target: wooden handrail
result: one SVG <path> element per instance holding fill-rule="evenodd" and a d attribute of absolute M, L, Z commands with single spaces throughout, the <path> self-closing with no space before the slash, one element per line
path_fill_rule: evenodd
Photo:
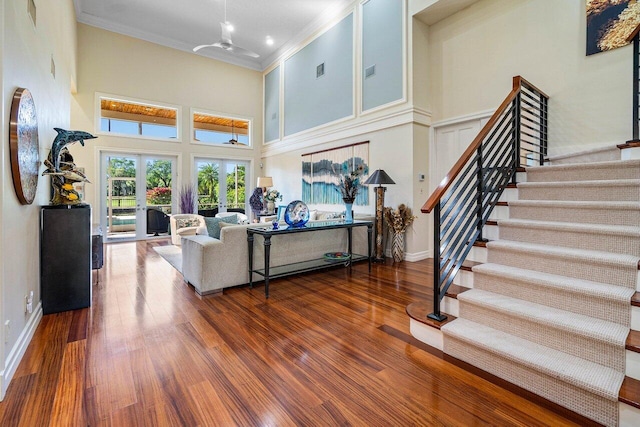
<path fill-rule="evenodd" d="M 430 213 L 448 189 L 462 169 L 469 160 L 475 153 L 482 142 L 488 135 L 501 116 L 513 101 L 520 91 L 523 83 L 524 83 L 532 89 L 540 93 L 543 97 L 547 98 L 549 97 L 521 76 L 513 76 L 513 86 L 512 90 L 491 117 L 445 177 L 427 200 L 421 209 L 421 213 Z"/>

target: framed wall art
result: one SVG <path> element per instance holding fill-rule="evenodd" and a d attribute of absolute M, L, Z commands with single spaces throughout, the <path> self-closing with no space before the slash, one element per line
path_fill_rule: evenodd
<path fill-rule="evenodd" d="M 31 204 L 35 197 L 39 175 L 39 147 L 37 117 L 35 104 L 29 90 L 25 88 L 18 88 L 14 94 L 11 107 L 9 133 L 11 166 L 13 182 L 17 197 L 22 204 Z"/>

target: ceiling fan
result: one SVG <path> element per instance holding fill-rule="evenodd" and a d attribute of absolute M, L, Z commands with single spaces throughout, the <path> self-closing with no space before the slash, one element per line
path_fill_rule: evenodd
<path fill-rule="evenodd" d="M 203 48 L 210 47 L 216 47 L 232 53 L 243 55 L 255 58 L 259 58 L 258 54 L 249 50 L 236 45 L 232 43 L 231 36 L 231 32 L 230 25 L 226 18 L 226 0 L 225 0 L 224 9 L 224 22 L 220 22 L 221 30 L 221 38 L 218 42 L 211 44 L 206 44 L 197 46 L 192 50 L 196 52 Z"/>
<path fill-rule="evenodd" d="M 223 144 L 240 145 L 246 145 L 245 143 L 241 142 L 239 142 L 237 138 L 238 138 L 237 135 L 234 134 L 234 122 L 232 119 L 232 128 L 231 139 L 228 141 L 223 143 Z"/>

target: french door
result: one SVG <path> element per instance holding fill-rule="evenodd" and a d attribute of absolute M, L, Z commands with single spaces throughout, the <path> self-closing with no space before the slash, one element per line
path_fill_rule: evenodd
<path fill-rule="evenodd" d="M 107 241 L 132 240 L 141 240 L 156 236 L 168 236 L 168 216 L 175 209 L 176 179 L 176 157 L 147 154 L 114 152 L 101 152 L 101 170 L 100 221 L 102 229 Z"/>
<path fill-rule="evenodd" d="M 247 185 L 251 182 L 249 176 L 249 161 L 222 159 L 195 158 L 195 167 L 196 179 L 198 190 L 198 210 L 202 213 L 212 216 L 220 212 L 237 212 L 246 213 L 248 197 Z"/>

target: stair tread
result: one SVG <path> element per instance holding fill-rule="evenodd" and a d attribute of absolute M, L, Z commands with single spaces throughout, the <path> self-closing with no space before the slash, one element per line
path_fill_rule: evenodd
<path fill-rule="evenodd" d="M 609 168 L 614 169 L 640 167 L 640 160 L 633 159 L 631 160 L 615 160 L 592 162 L 576 163 L 552 165 L 536 166 L 529 166 L 526 169 L 528 174 L 530 172 L 545 171 L 580 170 L 603 169 Z"/>
<path fill-rule="evenodd" d="M 625 348 L 628 350 L 638 353 L 640 353 L 640 331 L 630 330 L 630 331 L 627 338 L 625 342 Z"/>
<path fill-rule="evenodd" d="M 623 348 L 630 329 L 617 323 L 542 305 L 479 289 L 472 289 L 458 296 L 458 300 L 466 304 L 480 305 L 489 310 L 508 314 L 515 317 L 523 318 L 541 325 L 563 330 L 573 334 L 587 337 L 612 344 Z"/>
<path fill-rule="evenodd" d="M 619 401 L 635 407 L 640 409 L 640 380 L 635 379 L 630 377 L 625 377 L 619 392 Z"/>
<path fill-rule="evenodd" d="M 443 322 L 439 322 L 435 320 L 431 319 L 427 317 L 433 310 L 433 306 L 431 302 L 423 301 L 419 301 L 417 302 L 411 303 L 405 308 L 407 315 L 413 319 L 424 324 L 432 327 L 436 329 L 440 330 L 442 326 L 456 319 L 456 317 L 447 313 L 442 312 L 447 318 Z"/>
<path fill-rule="evenodd" d="M 631 298 L 631 305 L 640 307 L 640 292 L 635 292 Z M 639 264 L 639 268 L 640 270 L 640 266 Z"/>
<path fill-rule="evenodd" d="M 506 240 L 496 240 L 487 243 L 487 248 L 506 249 L 519 252 L 531 252 L 546 256 L 563 257 L 577 259 L 589 259 L 602 264 L 606 264 L 637 269 L 640 262 L 640 257 L 624 254 L 618 254 L 602 251 L 570 248 L 534 243 L 510 241 Z"/>
<path fill-rule="evenodd" d="M 576 292 L 582 294 L 587 294 L 625 303 L 629 303 L 635 294 L 640 294 L 633 289 L 627 287 L 592 281 L 530 270 L 505 265 L 490 263 L 487 263 L 476 266 L 471 270 L 475 273 L 498 276 L 516 281 L 524 281 L 544 286 L 552 287 L 568 291 Z"/>
<path fill-rule="evenodd" d="M 517 188 L 524 188 L 528 187 L 531 188 L 538 187 L 542 188 L 549 187 L 607 187 L 634 186 L 640 186 L 640 179 L 615 179 L 611 180 L 595 180 L 573 181 L 527 182 L 518 183 Z"/>
<path fill-rule="evenodd" d="M 458 295 L 462 294 L 462 293 L 470 290 L 472 288 L 470 288 L 455 284 L 451 284 L 445 294 L 448 297 L 457 299 Z"/>
<path fill-rule="evenodd" d="M 640 210 L 640 202 L 622 201 L 576 201 L 554 200 L 516 200 L 508 202 L 508 206 L 537 207 L 562 207 L 576 209 L 605 209 L 636 210 Z"/>
<path fill-rule="evenodd" d="M 640 237 L 640 227 L 634 226 L 619 225 L 599 224 L 589 224 L 570 222 L 521 219 L 504 219 L 498 221 L 498 225 L 505 226 L 511 226 L 524 228 L 545 229 L 562 230 L 585 233 L 609 235 L 623 236 L 636 236 Z"/>
<path fill-rule="evenodd" d="M 617 401 L 619 391 L 624 379 L 624 374 L 608 367 L 556 350 L 462 318 L 459 318 L 441 327 L 443 334 L 456 338 L 479 347 L 493 354 L 501 355 L 510 360 L 532 368 L 610 400 Z"/>

